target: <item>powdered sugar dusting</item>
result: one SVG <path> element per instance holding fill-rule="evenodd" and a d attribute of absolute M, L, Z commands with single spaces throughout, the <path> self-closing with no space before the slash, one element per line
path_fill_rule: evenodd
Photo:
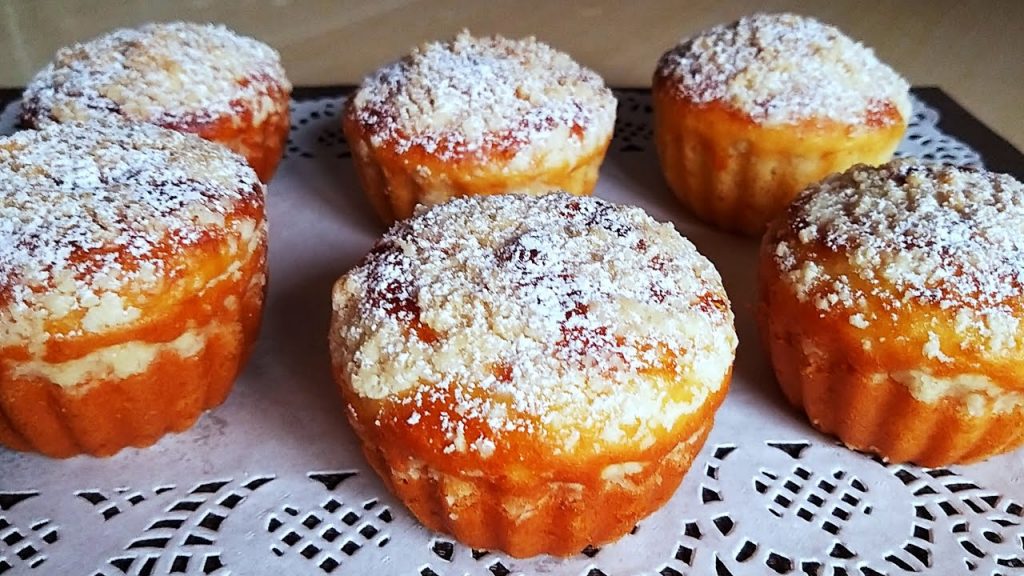
<path fill-rule="evenodd" d="M 233 114 L 236 103 L 257 101 L 272 84 L 291 91 L 276 52 L 261 42 L 235 34 L 223 26 L 175 22 L 144 25 L 136 29 L 120 29 L 90 41 L 59 50 L 54 60 L 31 81 L 24 95 L 23 116 L 31 126 L 54 122 L 78 121 L 120 115 L 134 120 L 169 125 L 181 122 L 200 123 Z"/>
<path fill-rule="evenodd" d="M 76 329 L 97 330 L 138 318 L 140 312 L 120 297 L 127 286 L 135 294 L 181 272 L 164 265 L 182 248 L 212 238 L 239 235 L 226 220 L 242 204 L 263 206 L 263 186 L 242 158 L 218 145 L 151 125 L 106 123 L 52 125 L 40 131 L 24 131 L 0 140 L 0 316 L 0 344 L 25 343 L 26 338 L 38 336 L 40 321 L 58 320 L 69 315 L 79 318 Z"/>
<path fill-rule="evenodd" d="M 551 144 L 592 146 L 591 141 L 606 141 L 614 125 L 616 100 L 597 73 L 580 66 L 567 55 L 531 38 L 512 40 L 501 37 L 475 38 L 465 31 L 449 42 L 425 44 L 405 58 L 382 68 L 365 80 L 350 102 L 359 122 L 372 136 L 375 147 L 388 142 L 401 154 L 413 146 L 443 160 L 502 151 L 516 153 L 528 147 L 544 150 L 554 135 L 570 131 L 574 137 L 564 143 L 561 138 Z"/>
<path fill-rule="evenodd" d="M 779 242 L 775 249 L 776 261 L 802 299 L 815 298 L 822 310 L 840 307 L 867 314 L 866 297 L 877 298 L 890 313 L 921 304 L 933 305 L 950 312 L 957 320 L 956 332 L 965 334 L 969 327 L 979 330 L 990 352 L 1014 346 L 1024 294 L 1024 185 L 1009 176 L 966 168 L 901 160 L 876 168 L 859 165 L 806 190 L 789 209 L 787 237 L 793 240 Z M 796 259 L 798 249 L 821 245 L 830 253 L 845 255 L 850 276 L 830 274 L 829 269 Z M 934 358 L 944 358 L 934 334 L 930 333 L 925 355 Z M 878 314 L 874 311 L 870 317 L 859 319 L 865 328 Z M 854 286 L 867 285 L 867 291 Z"/>
<path fill-rule="evenodd" d="M 846 36 L 836 28 L 807 17 L 790 14 L 757 14 L 728 25 L 718 26 L 683 42 L 662 56 L 655 74 L 673 82 L 684 97 L 696 103 L 723 102 L 763 124 L 792 124 L 811 118 L 857 125 L 885 113 L 892 108 L 898 109 L 904 123 L 910 119 L 909 86 L 895 71 L 877 59 L 872 50 Z"/>
<path fill-rule="evenodd" d="M 731 364 L 736 343 L 732 314 L 717 271 L 671 225 L 657 223 L 639 209 L 561 193 L 537 198 L 514 195 L 459 198 L 397 225 L 382 238 L 364 262 L 335 284 L 335 323 L 331 338 L 333 355 L 345 369 L 357 394 L 368 398 L 391 398 L 414 408 L 409 426 L 431 417 L 448 437 L 447 452 L 500 450 L 500 439 L 505 432 L 525 431 L 568 451 L 585 435 L 605 443 L 653 443 L 653 433 L 692 413 L 721 384 Z"/>

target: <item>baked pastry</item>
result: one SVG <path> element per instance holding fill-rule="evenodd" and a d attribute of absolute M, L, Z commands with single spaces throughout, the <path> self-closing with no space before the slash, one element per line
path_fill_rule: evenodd
<path fill-rule="evenodd" d="M 0 445 L 62 458 L 78 454 L 110 455 L 127 446 L 148 446 L 167 432 L 187 429 L 203 411 L 223 402 L 258 333 L 265 281 L 266 249 L 264 187 L 244 159 L 224 147 L 149 124 L 99 122 L 58 124 L 0 139 Z"/>
<path fill-rule="evenodd" d="M 777 379 L 789 401 L 805 410 L 813 425 L 856 449 L 876 453 L 887 460 L 934 466 L 975 461 L 1010 450 L 1024 443 L 1024 196 L 1024 186 L 1009 176 L 950 166 L 898 161 L 875 168 L 860 165 L 808 188 L 765 234 L 760 257 L 760 323 Z"/>
<path fill-rule="evenodd" d="M 334 372 L 367 459 L 388 486 L 428 528 L 449 533 L 473 548 L 496 548 L 518 557 L 540 554 L 570 555 L 622 536 L 671 496 L 705 439 L 728 385 L 736 342 L 732 313 L 716 269 L 669 225 L 657 223 L 638 208 L 618 206 L 593 198 L 558 193 L 539 197 L 520 195 L 475 196 L 451 200 L 394 226 L 359 265 L 335 283 L 330 341 Z"/>
<path fill-rule="evenodd" d="M 670 188 L 694 215 L 723 229 L 759 236 L 769 222 L 807 185 L 858 163 L 879 164 L 889 160 L 907 126 L 911 114 L 907 83 L 867 48 L 842 34 L 838 29 L 806 17 L 789 14 L 758 14 L 712 29 L 682 42 L 661 57 L 653 78 L 654 134 L 661 167 Z"/>
<path fill-rule="evenodd" d="M 21 120 L 26 126 L 37 128 L 53 122 L 84 121 L 115 116 L 195 134 L 224 145 L 245 156 L 264 183 L 270 180 L 278 164 L 289 129 L 289 100 L 291 88 L 275 50 L 251 38 L 241 37 L 222 26 L 174 22 L 150 24 L 134 29 L 120 29 L 87 42 L 58 50 L 54 60 L 32 79 L 23 96 Z"/>
<path fill-rule="evenodd" d="M 475 38 L 465 31 L 449 42 L 421 45 L 408 56 L 373 73 L 348 100 L 342 122 L 361 184 L 379 215 L 386 222 L 411 216 L 417 203 L 434 205 L 455 196 L 516 192 L 536 195 L 559 189 L 578 195 L 591 194 L 614 128 L 617 101 L 597 74 L 577 64 L 567 55 L 531 38 L 514 40 L 498 37 Z"/>

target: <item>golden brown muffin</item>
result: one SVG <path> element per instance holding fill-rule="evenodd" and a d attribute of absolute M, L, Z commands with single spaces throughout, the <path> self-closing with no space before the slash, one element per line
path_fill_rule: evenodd
<path fill-rule="evenodd" d="M 910 119 L 908 84 L 865 47 L 842 34 L 838 29 L 806 17 L 787 14 L 759 14 L 710 30 L 680 43 L 661 57 L 653 78 L 654 134 L 662 170 L 671 189 L 695 216 L 726 230 L 758 235 L 805 186 L 858 163 L 879 164 L 890 159 Z"/>
<path fill-rule="evenodd" d="M 704 441 L 727 388 L 736 344 L 732 313 L 716 269 L 668 224 L 657 223 L 641 210 L 560 193 L 537 197 L 521 195 L 475 196 L 452 200 L 394 226 L 377 244 L 362 263 L 335 283 L 330 340 L 334 371 L 346 402 L 349 420 L 361 440 L 368 461 L 390 488 L 428 528 L 449 533 L 473 548 L 496 548 L 518 557 L 542 554 L 568 555 L 619 538 L 671 496 Z"/>
<path fill-rule="evenodd" d="M 223 147 L 195 137 L 146 124 L 94 122 L 58 124 L 0 139 L 0 445 L 62 458 L 78 454 L 110 455 L 127 446 L 148 446 L 167 432 L 188 428 L 203 411 L 223 402 L 258 333 L 265 281 L 266 233 L 263 186 L 243 158 Z"/>
<path fill-rule="evenodd" d="M 857 166 L 807 189 L 770 228 L 762 245 L 760 269 L 760 322 L 778 381 L 789 400 L 805 410 L 815 427 L 836 435 L 851 448 L 877 453 L 889 461 L 910 461 L 929 466 L 969 462 L 1014 449 L 1024 441 L 1024 224 L 1024 186 L 1011 177 L 972 169 L 898 161 L 876 168 Z"/>
<path fill-rule="evenodd" d="M 22 122 L 32 128 L 55 122 L 83 121 L 118 116 L 131 121 L 145 122 L 197 135 L 222 144 L 245 156 L 263 182 L 270 180 L 280 160 L 289 129 L 289 99 L 291 88 L 275 50 L 251 38 L 241 37 L 222 26 L 177 22 L 149 24 L 136 29 L 119 29 L 96 39 L 59 50 L 54 60 L 31 81 L 22 100 Z"/>
<path fill-rule="evenodd" d="M 389 222 L 411 216 L 416 204 L 437 204 L 455 196 L 510 193 L 540 194 L 559 189 L 578 195 L 591 194 L 614 128 L 617 101 L 596 73 L 578 65 L 567 55 L 531 38 L 512 40 L 499 37 L 474 38 L 464 31 L 450 42 L 424 44 L 408 56 L 373 73 L 348 100 L 342 122 L 362 186 L 382 220 Z"/>

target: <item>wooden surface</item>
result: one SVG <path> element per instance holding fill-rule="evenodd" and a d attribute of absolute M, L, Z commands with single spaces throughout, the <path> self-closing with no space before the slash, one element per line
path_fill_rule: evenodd
<path fill-rule="evenodd" d="M 612 86 L 647 86 L 657 57 L 682 37 L 755 11 L 791 11 L 811 15 L 836 25 L 855 38 L 874 48 L 880 57 L 902 73 L 912 84 L 941 86 L 972 113 L 1019 148 L 1024 148 L 1024 0 L 810 1 L 633 0 L 628 2 L 592 1 L 353 0 L 340 2 L 327 0 L 192 0 L 188 1 L 98 0 L 0 0 L 0 86 L 21 86 L 64 45 L 93 37 L 112 28 L 157 20 L 183 19 L 222 22 L 240 32 L 260 39 L 280 50 L 290 78 L 298 85 L 354 83 L 381 64 L 398 57 L 422 41 L 448 37 L 465 27 L 478 34 L 535 35 L 599 71 Z"/>

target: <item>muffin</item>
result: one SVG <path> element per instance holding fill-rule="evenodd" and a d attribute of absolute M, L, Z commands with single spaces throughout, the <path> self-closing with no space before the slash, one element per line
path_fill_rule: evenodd
<path fill-rule="evenodd" d="M 263 186 L 243 158 L 223 147 L 195 137 L 151 125 L 98 121 L 86 124 L 58 124 L 0 139 L 0 445 L 61 458 L 79 454 L 110 455 L 125 447 L 150 445 L 167 432 L 187 429 L 203 411 L 223 402 L 258 333 L 265 281 L 266 251 Z"/>
<path fill-rule="evenodd" d="M 224 145 L 244 156 L 264 183 L 270 180 L 279 162 L 289 129 L 289 99 L 291 88 L 275 50 L 251 38 L 241 37 L 222 26 L 178 22 L 149 24 L 136 29 L 120 29 L 90 41 L 58 50 L 54 60 L 31 81 L 23 96 L 21 121 L 34 129 L 48 124 L 117 117 L 191 133 Z"/>
<path fill-rule="evenodd" d="M 674 47 L 661 57 L 653 79 L 654 135 L 662 171 L 671 190 L 695 216 L 722 229 L 757 236 L 805 186 L 858 163 L 880 164 L 889 160 L 904 132 L 911 115 L 907 84 L 897 73 L 877 59 L 871 50 L 843 35 L 838 29 L 805 17 L 788 14 L 760 14 L 711 29 Z"/>
<path fill-rule="evenodd" d="M 876 453 L 886 460 L 934 466 L 971 462 L 1014 449 L 1024 441 L 1024 209 L 1024 186 L 1009 176 L 949 166 L 897 161 L 875 168 L 860 165 L 808 188 L 767 231 L 760 254 L 760 325 L 778 381 L 788 399 L 806 412 L 813 425 L 855 449 Z"/>
<path fill-rule="evenodd" d="M 540 554 L 568 555 L 621 537 L 669 498 L 703 444 L 728 386 L 736 343 L 732 312 L 716 269 L 668 224 L 657 223 L 640 209 L 617 206 L 598 199 L 557 193 L 538 197 L 524 195 L 468 196 L 434 207 L 394 226 L 375 246 L 363 262 L 335 283 L 330 344 L 334 374 L 347 405 L 347 414 L 371 466 L 423 524 L 477 549 L 499 549 L 518 558 Z"/>
<path fill-rule="evenodd" d="M 347 101 L 342 121 L 360 182 L 379 216 L 386 222 L 411 216 L 417 204 L 435 205 L 455 196 L 510 193 L 541 194 L 560 189 L 579 196 L 591 194 L 614 128 L 616 100 L 597 74 L 577 64 L 569 56 L 531 38 L 512 40 L 500 37 L 475 38 L 463 31 L 453 41 L 421 45 L 408 56 L 373 73 Z"/>

